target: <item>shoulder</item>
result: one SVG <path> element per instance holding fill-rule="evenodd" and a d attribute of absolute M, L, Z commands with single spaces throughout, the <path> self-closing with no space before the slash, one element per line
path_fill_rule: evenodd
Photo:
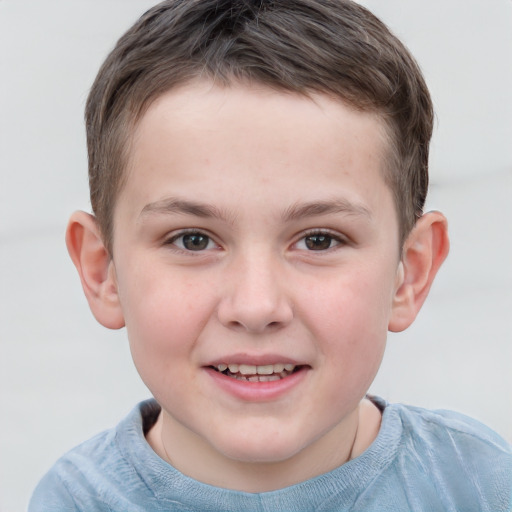
<path fill-rule="evenodd" d="M 74 496 L 79 496 L 83 487 L 91 484 L 94 479 L 94 474 L 100 474 L 103 463 L 111 458 L 112 446 L 112 441 L 115 436 L 114 431 L 105 431 L 74 448 L 60 458 L 40 481 L 32 496 L 29 507 L 29 512 L 47 512 L 55 510 L 64 511 L 74 511 L 81 510 L 75 501 Z"/>
<path fill-rule="evenodd" d="M 447 410 L 428 410 L 423 408 L 399 404 L 388 405 L 390 412 L 394 412 L 399 415 L 402 427 L 403 440 L 410 439 L 428 445 L 447 444 L 446 448 L 458 446 L 463 451 L 465 447 L 475 449 L 479 448 L 484 451 L 491 451 L 497 455 L 503 454 L 506 460 L 512 456 L 512 449 L 510 444 L 489 427 L 474 419 L 458 412 Z"/>
<path fill-rule="evenodd" d="M 104 431 L 74 448 L 60 458 L 38 484 L 30 501 L 29 512 L 93 510 L 99 505 L 106 504 L 113 495 L 130 480 L 137 484 L 130 455 L 144 448 L 144 415 L 155 408 L 152 402 L 143 402 L 136 407 L 117 427 Z"/>
<path fill-rule="evenodd" d="M 447 507 L 453 505 L 458 511 L 463 503 L 467 510 L 510 510 L 512 506 L 512 446 L 495 432 L 478 421 L 456 412 L 443 410 L 428 410 L 417 407 L 395 404 L 386 406 L 385 414 L 393 416 L 400 431 L 399 443 L 396 452 L 393 467 L 402 480 L 424 489 L 425 493 L 434 495 Z"/>

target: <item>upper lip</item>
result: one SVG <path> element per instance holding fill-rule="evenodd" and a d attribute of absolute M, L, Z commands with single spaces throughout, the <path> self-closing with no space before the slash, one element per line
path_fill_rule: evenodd
<path fill-rule="evenodd" d="M 293 358 L 277 354 L 268 354 L 250 355 L 246 353 L 240 353 L 238 354 L 231 354 L 224 357 L 216 358 L 203 366 L 217 366 L 221 364 L 240 364 L 256 366 L 272 365 L 281 363 L 286 364 L 292 364 L 296 366 L 302 366 L 306 364 Z"/>

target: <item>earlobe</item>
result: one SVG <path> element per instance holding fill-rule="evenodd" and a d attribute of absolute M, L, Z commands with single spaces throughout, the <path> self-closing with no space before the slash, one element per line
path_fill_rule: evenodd
<path fill-rule="evenodd" d="M 66 244 L 71 258 L 79 274 L 84 292 L 88 301 L 91 310 L 98 322 L 108 328 L 118 329 L 124 326 L 124 320 L 119 299 L 114 264 L 104 245 L 96 220 L 92 215 L 82 211 L 77 211 L 70 218 L 66 233 Z"/>
<path fill-rule="evenodd" d="M 446 218 L 440 212 L 434 211 L 421 216 L 405 242 L 397 279 L 397 286 L 393 300 L 392 311 L 388 327 L 390 331 L 396 332 L 403 331 L 414 321 L 426 298 L 435 277 L 449 250 L 449 243 Z"/>

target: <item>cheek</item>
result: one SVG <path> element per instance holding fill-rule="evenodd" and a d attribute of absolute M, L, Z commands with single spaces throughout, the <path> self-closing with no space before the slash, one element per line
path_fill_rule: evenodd
<path fill-rule="evenodd" d="M 363 269 L 324 283 L 323 292 L 318 287 L 308 303 L 303 305 L 303 316 L 307 319 L 308 327 L 316 338 L 317 346 L 326 362 L 331 368 L 331 376 L 342 381 L 343 386 L 352 385 L 357 386 L 370 384 L 379 368 L 383 355 L 386 342 L 388 321 L 391 310 L 391 280 L 390 275 Z"/>
<path fill-rule="evenodd" d="M 382 333 L 387 333 L 388 320 L 391 312 L 393 284 L 392 274 L 388 272 L 379 272 L 369 267 L 351 271 L 338 276 L 332 276 L 319 285 L 309 287 L 310 295 L 303 305 L 304 314 L 309 318 L 312 329 L 315 325 L 322 330 L 327 338 L 339 336 L 346 337 L 349 342 L 358 343 L 367 339 L 379 338 Z"/>
<path fill-rule="evenodd" d="M 184 357 L 190 357 L 202 328 L 212 313 L 214 301 L 211 294 L 206 294 L 206 288 L 196 281 L 188 280 L 170 273 L 156 270 L 154 265 L 152 271 L 139 272 L 135 269 L 131 272 L 129 282 L 125 280 L 126 286 L 120 288 L 120 296 L 133 358 L 136 366 L 146 382 L 145 374 L 149 373 L 167 375 L 171 368 L 175 372 Z M 158 367 L 162 372 L 153 371 Z"/>

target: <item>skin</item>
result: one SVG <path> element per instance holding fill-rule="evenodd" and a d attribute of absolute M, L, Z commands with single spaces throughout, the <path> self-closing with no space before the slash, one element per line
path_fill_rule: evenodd
<path fill-rule="evenodd" d="M 187 475 L 213 485 L 253 492 L 277 489 L 319 475 L 364 452 L 378 433 L 381 413 L 364 397 L 376 374 L 384 352 L 388 329 L 401 330 L 412 322 L 448 249 L 444 216 L 435 213 L 423 218 L 405 245 L 401 260 L 396 210 L 391 192 L 384 181 L 382 168 L 387 147 L 384 125 L 374 114 L 358 112 L 324 94 L 308 98 L 240 83 L 225 89 L 200 81 L 166 93 L 153 103 L 136 128 L 126 181 L 115 208 L 113 258 L 108 257 L 93 218 L 80 211 L 71 219 L 67 245 L 79 271 L 91 308 L 100 322 L 113 329 L 126 325 L 135 367 L 163 409 L 147 438 L 156 453 Z M 300 370 L 278 382 L 254 383 L 236 381 L 211 368 L 222 363 L 268 364 L 293 362 Z"/>

